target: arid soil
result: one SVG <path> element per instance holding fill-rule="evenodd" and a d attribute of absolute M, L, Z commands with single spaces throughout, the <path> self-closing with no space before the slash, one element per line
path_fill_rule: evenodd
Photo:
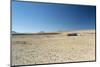
<path fill-rule="evenodd" d="M 84 30 L 80 31 L 76 31 L 64 32 L 60 32 L 60 34 L 42 35 L 36 35 L 32 34 L 34 35 L 29 34 L 28 36 L 28 34 L 24 35 L 12 35 L 12 65 L 24 65 L 35 64 L 39 64 L 56 63 L 69 62 L 86 61 L 94 61 L 95 59 L 95 30 Z M 75 36 L 68 36 L 66 35 L 71 33 L 76 33 L 79 35 Z"/>

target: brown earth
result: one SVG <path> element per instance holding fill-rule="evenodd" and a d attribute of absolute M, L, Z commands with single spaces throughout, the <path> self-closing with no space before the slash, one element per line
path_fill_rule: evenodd
<path fill-rule="evenodd" d="M 56 34 L 52 35 L 54 34 L 45 35 L 47 34 L 43 35 L 44 34 L 40 35 L 27 35 L 29 34 L 25 35 L 12 35 L 12 65 L 21 65 L 38 64 L 55 63 L 69 62 L 86 61 L 94 61 L 95 59 L 95 30 L 84 30 L 80 31 L 76 31 L 64 32 L 60 32 L 60 34 Z M 77 36 L 68 36 L 66 35 L 71 33 L 76 33 L 79 35 Z"/>

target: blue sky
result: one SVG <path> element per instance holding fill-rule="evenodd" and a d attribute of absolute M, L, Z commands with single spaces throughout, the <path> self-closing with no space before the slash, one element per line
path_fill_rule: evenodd
<path fill-rule="evenodd" d="M 69 5 L 65 4 L 67 5 L 61 4 L 49 4 L 45 3 L 47 4 L 42 3 L 26 2 L 19 2 L 13 1 L 12 4 L 12 30 L 18 32 L 24 33 L 25 32 L 39 32 L 41 31 L 50 32 L 63 31 L 78 30 L 91 29 L 95 29 L 96 17 L 95 19 L 96 13 L 96 7 L 94 6 L 89 6 L 73 5 Z"/>

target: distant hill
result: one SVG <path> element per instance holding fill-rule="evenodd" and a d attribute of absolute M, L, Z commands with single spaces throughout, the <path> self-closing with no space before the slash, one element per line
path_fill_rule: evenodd
<path fill-rule="evenodd" d="M 13 31 L 12 30 L 11 34 L 17 34 L 17 32 Z"/>

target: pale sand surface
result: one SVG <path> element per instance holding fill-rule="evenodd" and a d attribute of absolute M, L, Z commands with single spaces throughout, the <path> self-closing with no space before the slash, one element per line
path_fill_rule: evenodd
<path fill-rule="evenodd" d="M 69 62 L 86 61 L 94 61 L 95 59 L 95 30 L 84 30 L 82 31 L 77 31 L 63 32 L 59 34 L 55 35 L 12 35 L 12 65 L 21 65 L 38 64 L 55 63 Z M 81 34 L 78 36 L 67 36 L 68 33 L 74 33 L 72 32 L 77 33 Z"/>

